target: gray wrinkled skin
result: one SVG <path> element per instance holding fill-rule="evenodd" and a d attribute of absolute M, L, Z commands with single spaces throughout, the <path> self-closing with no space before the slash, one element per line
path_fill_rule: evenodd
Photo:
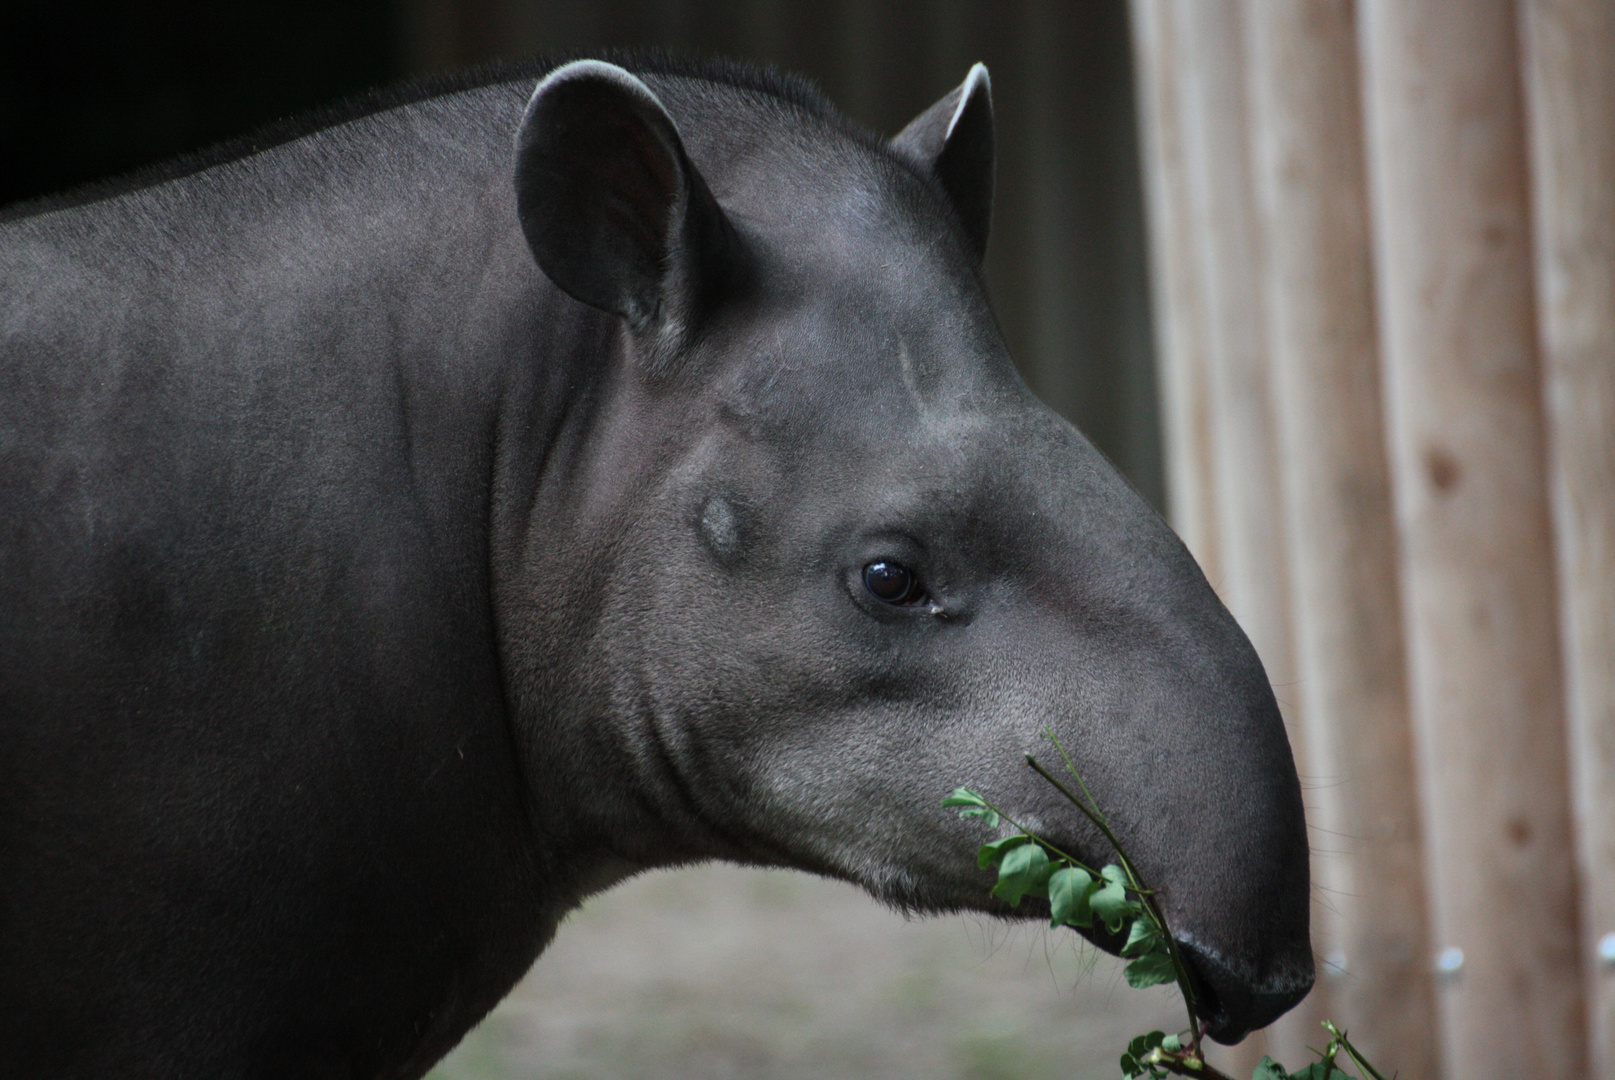
<path fill-rule="evenodd" d="M 551 145 L 529 76 L 410 101 L 169 181 L 0 223 L 0 972 L 0 1075 L 419 1077 L 520 978 L 565 913 L 591 893 L 644 869 L 712 858 L 801 868 L 855 881 L 886 902 L 924 912 L 998 910 L 973 856 L 983 831 L 938 806 L 954 785 L 975 787 L 1067 849 L 1105 861 L 1099 837 L 1023 765 L 1055 730 L 1163 902 L 1221 1014 L 1213 1033 L 1231 1039 L 1287 1009 L 1311 984 L 1307 852 L 1298 785 L 1279 715 L 1259 661 L 1178 540 L 1081 435 L 1032 397 L 1011 366 L 979 280 L 991 138 L 984 82 L 945 107 L 889 148 L 791 88 L 647 63 L 638 79 L 584 71 L 570 116 L 612 128 L 622 109 L 667 200 L 625 204 L 674 230 L 601 238 L 603 197 L 556 217 L 557 187 L 517 160 Z M 925 585 L 921 603 L 885 605 L 863 587 L 861 569 L 876 559 L 904 563 Z M 589 170 L 571 154 L 532 167 Z"/>

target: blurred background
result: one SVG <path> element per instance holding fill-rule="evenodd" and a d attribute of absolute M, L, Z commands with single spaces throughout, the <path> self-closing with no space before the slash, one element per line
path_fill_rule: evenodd
<path fill-rule="evenodd" d="M 991 69 L 1001 148 L 988 285 L 1011 350 L 1031 386 L 1090 436 L 1179 530 L 1261 652 L 1286 714 L 1312 822 L 1319 987 L 1300 1009 L 1222 1059 L 1245 1072 L 1268 1049 L 1297 1069 L 1331 1015 L 1381 1064 L 1409 1078 L 1615 1077 L 1615 4 L 1608 0 L 1130 0 L 826 0 L 23 0 L 0 15 L 0 204 L 126 171 L 379 83 L 546 50 L 652 45 L 719 53 L 806 73 L 858 121 L 891 134 L 983 60 Z M 846 887 L 797 875 L 719 867 L 644 877 L 585 905 L 519 989 L 433 1074 L 438 1077 L 1109 1077 L 1130 1034 L 1177 1023 L 1172 995 L 1127 992 L 1115 963 L 1059 935 L 982 920 L 905 921 Z"/>

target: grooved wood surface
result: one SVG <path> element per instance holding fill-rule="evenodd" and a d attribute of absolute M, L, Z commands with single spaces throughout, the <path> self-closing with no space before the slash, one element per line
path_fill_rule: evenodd
<path fill-rule="evenodd" d="M 1438 1075 L 1417 788 L 1410 727 L 1389 469 L 1384 438 L 1354 13 L 1350 0 L 1260 0 L 1250 6 L 1246 25 L 1255 149 L 1254 179 L 1265 241 L 1268 348 L 1275 382 L 1297 645 L 1297 677 L 1312 775 L 1307 802 L 1316 837 L 1314 873 L 1323 901 L 1313 933 L 1333 1016 L 1372 1059 L 1416 1078 Z"/>
<path fill-rule="evenodd" d="M 1369 0 L 1360 9 L 1378 302 L 1409 652 L 1435 944 L 1463 949 L 1464 966 L 1438 990 L 1445 1077 L 1586 1076 L 1577 919 L 1552 539 L 1549 517 L 1529 221 L 1529 179 L 1515 6 L 1502 0 L 1433 5 Z"/>
<path fill-rule="evenodd" d="M 1527 110 L 1531 149 L 1536 288 L 1548 427 L 1550 477 L 1556 534 L 1574 799 L 1582 893 L 1582 957 L 1594 958 L 1600 938 L 1615 931 L 1615 5 L 1605 0 L 1534 0 L 1523 5 Z M 1592 1076 L 1615 1080 L 1615 967 L 1593 962 L 1586 965 Z"/>

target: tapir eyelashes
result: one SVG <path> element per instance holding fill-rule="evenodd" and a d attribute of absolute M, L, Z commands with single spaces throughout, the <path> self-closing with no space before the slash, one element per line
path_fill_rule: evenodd
<path fill-rule="evenodd" d="M 863 584 L 870 594 L 884 603 L 894 605 L 912 605 L 927 600 L 927 594 L 917 575 L 901 564 L 890 560 L 878 560 L 865 565 L 862 574 Z"/>

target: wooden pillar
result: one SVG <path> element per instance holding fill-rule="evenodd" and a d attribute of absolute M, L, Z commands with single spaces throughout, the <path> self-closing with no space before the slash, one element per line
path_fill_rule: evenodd
<path fill-rule="evenodd" d="M 1215 524 L 1207 360 L 1205 345 L 1206 303 L 1191 225 L 1190 177 L 1185 158 L 1182 52 L 1194 44 L 1180 42 L 1170 7 L 1161 0 L 1132 0 L 1131 7 L 1143 159 L 1153 319 L 1165 462 L 1164 472 L 1169 520 L 1214 585 L 1222 579 Z"/>
<path fill-rule="evenodd" d="M 1255 140 L 1254 175 L 1266 243 L 1268 347 L 1275 376 L 1296 630 L 1298 690 L 1315 788 L 1307 798 L 1316 837 L 1313 874 L 1324 899 L 1313 934 L 1333 1015 L 1374 1060 L 1409 1077 L 1434 1077 L 1437 1071 L 1420 834 L 1401 629 L 1394 528 L 1381 411 L 1372 258 L 1357 81 L 1355 22 L 1351 0 L 1260 0 L 1248 9 L 1247 50 Z"/>
<path fill-rule="evenodd" d="M 1538 321 L 1548 423 L 1551 489 L 1556 533 L 1578 856 L 1582 881 L 1583 956 L 1588 971 L 1591 1076 L 1615 1080 L 1615 963 L 1600 958 L 1599 942 L 1615 931 L 1615 5 L 1605 0 L 1532 0 L 1524 4 L 1525 71 L 1530 135 Z"/>
<path fill-rule="evenodd" d="M 1439 949 L 1462 949 L 1463 963 L 1437 990 L 1445 1077 L 1585 1077 L 1581 983 L 1554 579 L 1532 278 L 1527 159 L 1515 8 L 1508 0 L 1431 4 L 1365 0 L 1359 8 L 1383 365 L 1431 898 L 1433 940 Z"/>
<path fill-rule="evenodd" d="M 1251 130 L 1245 82 L 1244 7 L 1229 0 L 1149 0 L 1136 6 L 1140 60 L 1154 142 L 1151 208 L 1157 210 L 1157 280 L 1165 290 L 1184 289 L 1182 297 L 1161 291 L 1162 383 L 1181 397 L 1169 404 L 1168 417 L 1189 427 L 1175 430 L 1174 472 L 1199 497 L 1189 507 L 1175 502 L 1175 524 L 1194 543 L 1213 537 L 1216 565 L 1209 570 L 1213 583 L 1254 644 L 1278 696 L 1304 783 L 1316 773 L 1309 764 L 1295 686 L 1284 514 L 1278 462 L 1278 437 L 1265 326 L 1265 251 L 1251 174 Z M 1260 1039 L 1230 1055 L 1230 1068 L 1247 1071 L 1265 1048 L 1281 1060 L 1300 1061 L 1318 1040 L 1327 991 L 1321 987 Z M 1210 455 L 1209 465 L 1184 454 Z"/>

